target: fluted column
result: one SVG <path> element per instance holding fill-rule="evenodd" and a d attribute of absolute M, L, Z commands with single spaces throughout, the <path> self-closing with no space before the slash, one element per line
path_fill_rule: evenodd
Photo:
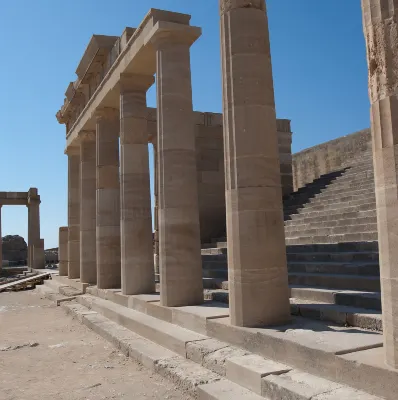
<path fill-rule="evenodd" d="M 197 181 L 195 141 L 192 101 L 190 59 L 190 46 L 201 34 L 201 29 L 187 26 L 180 33 L 174 32 L 166 33 L 162 31 L 155 35 L 152 41 L 156 49 L 157 67 L 157 111 L 158 131 L 157 146 L 158 154 L 159 236 L 161 305 L 166 306 L 185 306 L 203 303 L 203 292 Z"/>
<path fill-rule="evenodd" d="M 71 279 L 76 279 L 80 277 L 80 147 L 69 147 L 66 152 L 68 156 L 68 277 Z"/>
<path fill-rule="evenodd" d="M 80 278 L 81 282 L 91 284 L 97 284 L 96 247 L 96 156 L 95 131 L 84 131 L 79 134 L 80 140 Z"/>
<path fill-rule="evenodd" d="M 398 30 L 397 18 L 398 14 L 398 0 L 385 1 L 381 0 L 362 0 L 364 32 L 366 41 L 369 72 L 369 93 L 371 104 L 371 115 L 376 199 L 378 226 L 381 286 L 382 298 L 384 346 L 387 365 L 398 368 L 398 259 L 398 131 L 398 48 L 397 44 Z"/>
<path fill-rule="evenodd" d="M 146 92 L 154 82 L 153 76 L 124 74 L 120 78 L 120 119 L 121 124 L 120 137 L 121 167 L 120 171 L 121 181 L 121 271 L 122 293 L 126 295 L 132 295 L 150 293 L 154 292 L 154 264 L 152 234 L 152 221 L 151 210 L 147 118 Z"/>
<path fill-rule="evenodd" d="M 226 191 L 226 208 L 227 224 L 230 316 L 232 325 L 251 327 L 284 323 L 289 320 L 290 312 L 280 173 L 273 84 L 269 39 L 268 24 L 264 0 L 253 0 L 249 2 L 245 0 L 220 0 L 223 97 Z"/>
<path fill-rule="evenodd" d="M 58 268 L 60 277 L 61 276 L 67 276 L 68 274 L 68 227 L 60 227 L 59 230 L 59 243 L 58 254 L 59 266 Z"/>
<path fill-rule="evenodd" d="M 119 142 L 120 122 L 118 109 L 104 108 L 96 111 L 96 247 L 97 269 L 97 284 L 98 288 L 104 289 L 121 288 L 120 223 L 120 195 L 119 172 Z"/>

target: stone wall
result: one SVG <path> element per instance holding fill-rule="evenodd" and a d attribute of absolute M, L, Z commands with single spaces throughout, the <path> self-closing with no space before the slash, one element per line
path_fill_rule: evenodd
<path fill-rule="evenodd" d="M 205 113 L 195 113 L 198 185 L 199 208 L 200 212 L 201 238 L 202 242 L 207 242 L 211 239 L 219 236 L 225 234 L 226 217 L 225 214 L 225 188 L 224 165 L 223 138 L 223 123 L 221 114 Z M 281 178 L 284 195 L 292 192 L 293 183 L 292 174 L 292 165 L 291 142 L 292 135 L 289 120 L 278 120 L 277 122 L 281 168 Z"/>
<path fill-rule="evenodd" d="M 294 190 L 304 186 L 325 174 L 342 169 L 350 165 L 354 158 L 358 159 L 362 153 L 372 148 L 370 128 L 321 144 L 294 154 L 293 157 L 293 178 Z"/>

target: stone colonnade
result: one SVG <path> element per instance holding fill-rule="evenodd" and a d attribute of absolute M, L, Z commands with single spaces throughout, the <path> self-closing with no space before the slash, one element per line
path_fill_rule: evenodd
<path fill-rule="evenodd" d="M 148 130 L 146 92 L 154 81 L 153 75 L 121 73 L 118 82 L 120 108 L 100 107 L 95 108 L 95 131 L 80 131 L 77 141 L 67 149 L 69 164 L 68 228 L 60 229 L 60 273 L 104 289 L 120 289 L 125 296 L 154 292 L 155 272 L 159 271 L 161 305 L 169 307 L 195 305 L 203 303 L 203 294 L 195 138 L 191 80 L 190 47 L 201 34 L 200 28 L 182 24 L 178 30 L 154 29 L 148 39 L 156 56 L 157 114 L 157 137 L 155 145 L 155 238 L 152 237 L 152 225 L 148 152 Z M 284 237 L 278 145 L 267 19 L 263 0 L 247 8 L 244 1 L 220 1 L 223 78 L 226 198 L 230 275 L 230 311 L 232 324 L 242 326 L 254 326 L 287 322 L 289 315 L 289 298 Z"/>
<path fill-rule="evenodd" d="M 362 0 L 363 19 L 364 31 L 366 41 L 369 72 L 369 94 L 371 106 L 372 140 L 375 175 L 376 200 L 378 227 L 383 319 L 384 345 L 386 361 L 391 367 L 398 368 L 398 220 L 398 92 L 398 24 L 397 20 L 398 8 L 398 1 L 370 0 Z"/>

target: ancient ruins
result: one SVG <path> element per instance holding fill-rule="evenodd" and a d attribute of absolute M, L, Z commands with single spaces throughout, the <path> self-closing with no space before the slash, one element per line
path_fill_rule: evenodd
<path fill-rule="evenodd" d="M 121 350 L 156 371 L 177 380 L 176 364 L 199 380 L 189 388 L 201 399 L 331 399 L 394 400 L 398 389 L 398 305 L 397 164 L 394 111 L 397 106 L 397 0 L 361 0 L 368 57 L 372 131 L 362 131 L 292 155 L 290 120 L 276 120 L 267 14 L 264 0 L 220 0 L 223 106 L 223 115 L 193 111 L 192 98 L 190 48 L 201 35 L 201 28 L 190 25 L 190 15 L 151 9 L 138 28 L 126 28 L 120 37 L 93 35 L 77 68 L 77 79 L 69 84 L 56 119 L 66 127 L 66 154 L 68 158 L 68 226 L 59 228 L 59 276 L 47 285 L 53 290 L 75 298 L 78 303 L 65 303 L 66 310 L 117 344 Z M 155 208 L 151 211 L 149 144 L 154 148 Z M 156 83 L 157 109 L 147 108 L 146 92 Z M 34 250 L 39 236 L 29 236 L 29 244 Z M 295 385 L 305 385 L 305 394 L 295 391 Z M 113 321 L 119 328 L 106 328 Z"/>
<path fill-rule="evenodd" d="M 28 207 L 28 267 L 36 269 L 44 268 L 45 261 L 44 248 L 44 239 L 40 239 L 40 197 L 36 188 L 30 188 L 28 192 L 0 192 L 0 271 L 2 266 L 2 245 L 1 222 L 1 212 L 2 206 L 15 205 L 22 205 Z"/>

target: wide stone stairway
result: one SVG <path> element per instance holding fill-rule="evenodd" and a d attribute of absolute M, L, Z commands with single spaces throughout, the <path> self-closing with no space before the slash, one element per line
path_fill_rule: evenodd
<path fill-rule="evenodd" d="M 382 330 L 376 211 L 372 157 L 371 151 L 363 152 L 360 158 L 354 159 L 344 169 L 322 176 L 284 199 L 284 209 L 288 267 L 291 292 L 291 310 L 293 314 L 316 319 L 327 320 L 347 325 L 378 330 Z M 225 237 L 214 240 L 202 249 L 203 269 L 207 298 L 228 303 L 227 243 Z"/>

